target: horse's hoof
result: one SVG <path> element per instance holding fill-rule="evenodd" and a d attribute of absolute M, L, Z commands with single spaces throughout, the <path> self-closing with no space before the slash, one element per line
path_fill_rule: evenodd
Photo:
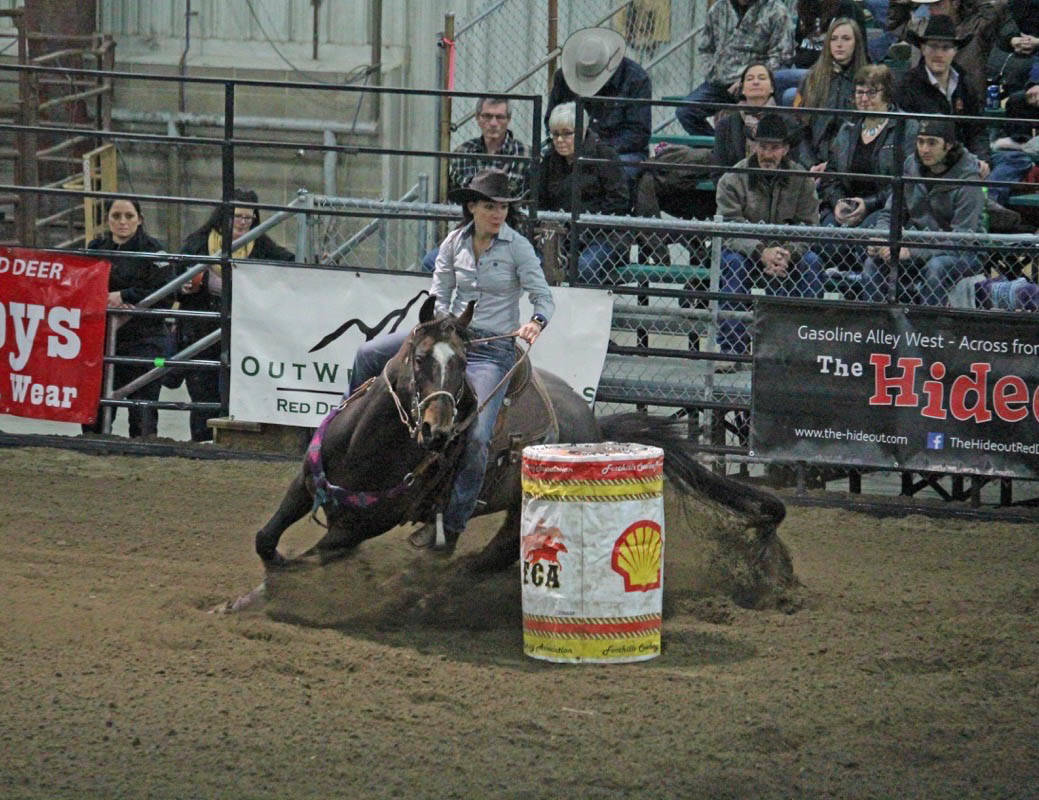
<path fill-rule="evenodd" d="M 267 600 L 266 582 L 263 582 L 250 592 L 237 598 L 232 601 L 228 601 L 210 609 L 208 613 L 215 614 L 229 614 L 254 609 L 263 604 Z"/>
<path fill-rule="evenodd" d="M 439 557 L 446 558 L 451 556 L 454 552 L 460 535 L 458 532 L 444 531 L 445 543 L 438 545 L 436 541 L 436 527 L 434 523 L 427 523 L 411 534 L 407 540 L 410 545 L 416 549 L 425 550 Z"/>
<path fill-rule="evenodd" d="M 272 554 L 266 555 L 260 554 L 261 559 L 266 569 L 271 570 L 286 569 L 291 563 L 275 549 Z"/>

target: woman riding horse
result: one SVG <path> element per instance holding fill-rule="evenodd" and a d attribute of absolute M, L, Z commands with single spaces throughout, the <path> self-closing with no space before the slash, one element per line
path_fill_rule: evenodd
<path fill-rule="evenodd" d="M 473 511 L 482 486 L 491 436 L 506 391 L 502 381 L 515 361 L 514 335 L 532 345 L 551 317 L 555 306 L 533 245 L 517 231 L 514 203 L 522 198 L 509 196 L 508 176 L 503 170 L 487 169 L 476 174 L 468 187 L 451 191 L 448 198 L 462 204 L 463 220 L 440 244 L 430 292 L 437 298 L 436 311 L 460 315 L 471 300 L 476 303 L 469 331 L 473 339 L 491 339 L 477 343 L 468 349 L 466 374 L 481 409 L 475 423 L 471 425 L 467 445 L 442 518 L 444 541 L 438 544 L 436 523 L 428 523 L 408 537 L 412 546 L 450 556 Z M 397 353 L 409 333 L 401 332 L 380 336 L 362 345 L 356 355 L 351 376 L 350 393 L 370 378 L 379 375 L 386 363 Z M 519 324 L 519 297 L 525 290 L 535 310 L 530 320 Z"/>

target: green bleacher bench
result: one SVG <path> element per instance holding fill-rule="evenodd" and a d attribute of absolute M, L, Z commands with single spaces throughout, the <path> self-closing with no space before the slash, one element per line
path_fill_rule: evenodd
<path fill-rule="evenodd" d="M 675 283 L 686 284 L 696 282 L 708 282 L 710 277 L 710 269 L 705 267 L 699 267 L 686 264 L 674 265 L 639 264 L 631 263 L 620 269 L 617 277 L 623 282 L 635 281 L 641 283 L 657 282 L 662 283 Z"/>
<path fill-rule="evenodd" d="M 1007 202 L 1007 206 L 1035 207 L 1039 207 L 1039 193 L 1029 193 L 1025 194 L 1014 195 L 1010 196 Z"/>
<path fill-rule="evenodd" d="M 665 135 L 654 135 L 650 137 L 650 143 L 655 144 L 662 143 L 677 144 L 695 148 L 713 148 L 714 144 L 714 137 L 703 135 L 689 135 L 667 134 Z"/>

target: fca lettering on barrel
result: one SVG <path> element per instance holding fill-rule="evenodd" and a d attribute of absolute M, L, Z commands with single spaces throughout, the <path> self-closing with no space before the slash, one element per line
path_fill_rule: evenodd
<path fill-rule="evenodd" d="M 946 395 L 946 385 L 942 382 L 947 376 L 947 367 L 942 361 L 931 363 L 928 371 L 931 379 L 923 381 L 921 390 L 927 401 L 920 411 L 921 416 L 942 421 L 949 415 L 959 421 L 990 422 L 994 416 L 1005 422 L 1020 422 L 1031 414 L 1039 421 L 1039 386 L 1030 392 L 1028 385 L 1021 377 L 1014 375 L 1004 376 L 995 381 L 989 392 L 989 374 L 993 365 L 985 362 L 973 362 L 969 367 L 970 375 L 961 375 L 953 379 Z M 868 401 L 871 406 L 893 406 L 897 408 L 916 408 L 920 406 L 920 394 L 914 389 L 916 372 L 924 363 L 922 359 L 914 357 L 900 357 L 889 375 L 891 355 L 875 353 L 870 356 L 869 362 L 874 368 L 874 392 Z"/>

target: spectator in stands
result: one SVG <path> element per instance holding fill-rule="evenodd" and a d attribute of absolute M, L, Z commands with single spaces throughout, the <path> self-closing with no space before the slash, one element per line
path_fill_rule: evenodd
<path fill-rule="evenodd" d="M 625 56 L 626 44 L 623 36 L 611 29 L 594 27 L 575 31 L 564 43 L 560 58 L 561 68 L 556 71 L 548 100 L 545 118 L 547 128 L 554 108 L 577 98 L 616 97 L 652 99 L 652 88 L 649 76 L 639 64 Z M 612 148 L 620 159 L 630 165 L 648 159 L 651 130 L 651 106 L 647 104 L 610 103 L 589 99 L 583 103 L 585 127 L 593 131 L 602 143 Z M 625 166 L 626 173 L 632 181 L 638 171 L 637 167 Z"/>
<path fill-rule="evenodd" d="M 186 238 L 180 251 L 186 255 L 221 255 L 223 243 L 222 235 L 228 212 L 232 213 L 232 241 L 237 242 L 260 222 L 259 210 L 246 206 L 235 206 L 233 210 L 222 205 L 214 209 L 204 224 Z M 223 290 L 221 264 L 214 264 L 181 287 L 179 301 L 181 310 L 220 311 Z M 191 402 L 202 403 L 220 402 L 220 371 L 211 369 L 189 369 L 183 374 Z M 232 258 L 239 260 L 250 259 L 269 261 L 295 261 L 295 254 L 277 244 L 265 233 L 232 251 Z M 182 349 L 221 327 L 218 319 L 180 319 L 178 323 L 178 345 Z M 191 410 L 189 421 L 191 440 L 198 442 L 212 440 L 213 434 L 207 423 L 217 412 Z M 258 203 L 258 193 L 249 189 L 234 189 L 234 201 L 245 203 Z M 196 359 L 220 360 L 220 346 L 219 342 L 194 355 Z"/>
<path fill-rule="evenodd" d="M 832 20 L 826 34 L 827 46 L 816 63 L 806 75 L 793 103 L 797 107 L 841 109 L 852 107 L 854 96 L 854 78 L 860 68 L 867 63 L 865 43 L 857 25 L 849 18 L 839 17 Z M 842 123 L 839 115 L 815 114 L 798 117 L 804 129 L 797 160 L 805 166 L 823 169 L 830 155 L 830 143 Z"/>
<path fill-rule="evenodd" d="M 741 75 L 738 98 L 740 109 L 717 116 L 713 149 L 695 148 L 677 144 L 660 144 L 650 161 L 665 164 L 681 164 L 689 166 L 688 170 L 646 168 L 638 179 L 634 202 L 635 216 L 659 216 L 662 210 L 671 215 L 686 219 L 702 219 L 712 217 L 715 210 L 714 187 L 703 189 L 701 183 L 711 181 L 715 174 L 706 165 L 731 166 L 753 153 L 753 133 L 765 108 L 775 106 L 773 76 L 767 65 L 756 62 L 745 67 Z M 669 263 L 667 248 L 660 245 L 666 234 L 653 233 L 643 247 L 648 259 L 658 263 Z"/>
<path fill-rule="evenodd" d="M 916 139 L 915 152 L 906 159 L 903 172 L 907 178 L 940 178 L 961 181 L 956 184 L 926 184 L 916 181 L 906 181 L 903 193 L 903 230 L 974 232 L 980 231 L 983 194 L 978 179 L 977 158 L 959 142 L 956 124 L 948 119 L 922 121 Z M 946 305 L 949 290 L 962 278 L 980 270 L 977 256 L 969 250 L 943 250 L 902 246 L 898 255 L 899 267 L 897 301 L 930 305 Z M 866 299 L 883 301 L 887 284 L 885 264 L 892 260 L 889 247 L 870 246 L 863 271 L 862 281 Z M 876 219 L 876 228 L 883 230 L 890 229 L 893 193 Z"/>
<path fill-rule="evenodd" d="M 792 105 L 797 89 L 810 69 L 814 66 L 825 49 L 830 23 L 837 18 L 847 18 L 853 20 L 858 28 L 863 43 L 867 42 L 866 22 L 862 7 L 854 0 L 797 0 L 794 7 L 796 16 L 794 58 L 792 67 L 778 70 L 775 75 L 777 100 L 784 106 Z"/>
<path fill-rule="evenodd" d="M 1025 89 L 1029 79 L 1029 75 L 1034 59 L 1039 53 L 1039 0 L 1011 0 L 1001 14 L 1001 24 L 998 36 L 1001 61 L 998 79 L 1004 95 Z"/>
<path fill-rule="evenodd" d="M 476 102 L 475 118 L 482 135 L 466 141 L 455 149 L 454 153 L 527 157 L 527 148 L 509 129 L 511 114 L 508 99 L 500 97 L 481 97 Z M 482 169 L 495 168 L 505 171 L 509 175 L 510 190 L 513 195 L 520 196 L 527 192 L 529 162 L 504 159 L 472 158 L 452 158 L 449 165 L 449 191 L 467 187 L 474 175 Z"/>
<path fill-rule="evenodd" d="M 716 114 L 715 110 L 702 107 L 697 103 L 731 103 L 735 101 L 742 71 L 750 62 L 762 62 L 774 71 L 789 65 L 793 57 L 793 22 L 791 12 L 785 0 L 719 0 L 710 7 L 701 37 L 699 51 L 707 65 L 706 80 L 685 98 L 689 105 L 680 108 L 676 114 L 677 120 L 688 133 L 694 135 L 712 135 L 714 131 L 706 118 Z"/>
<path fill-rule="evenodd" d="M 573 101 L 556 106 L 549 118 L 551 145 L 543 154 L 543 174 L 540 188 L 539 209 L 571 211 L 571 198 L 574 182 L 581 212 L 586 213 L 620 215 L 629 214 L 630 203 L 627 185 L 613 149 L 601 141 L 593 130 L 586 130 L 582 152 L 584 157 L 609 160 L 614 163 L 576 164 L 575 123 L 576 110 Z M 614 270 L 626 261 L 623 235 L 603 229 L 590 229 L 582 232 L 579 239 L 578 276 L 582 283 L 608 283 Z"/>
<path fill-rule="evenodd" d="M 984 97 L 987 86 L 986 77 L 986 66 L 989 54 L 995 44 L 1005 0 L 891 0 L 887 20 L 887 30 L 898 37 L 919 48 L 919 40 L 930 25 L 930 21 L 937 16 L 949 17 L 956 39 L 963 43 L 957 46 L 956 60 L 963 78 L 969 85 L 972 93 L 978 97 Z M 922 6 L 926 7 L 929 16 L 916 16 L 913 9 Z"/>
<path fill-rule="evenodd" d="M 753 136 L 759 121 L 766 108 L 776 106 L 775 78 L 766 63 L 754 62 L 745 67 L 740 77 L 738 96 L 739 109 L 716 116 L 713 156 L 714 164 L 730 166 L 753 154 Z"/>
<path fill-rule="evenodd" d="M 922 35 L 911 29 L 908 34 L 910 42 L 921 49 L 923 58 L 916 66 L 906 72 L 896 90 L 895 101 L 900 108 L 907 112 L 961 116 L 980 116 L 983 110 L 981 97 L 965 79 L 964 70 L 954 63 L 958 52 L 970 39 L 970 35 L 960 36 L 952 19 L 942 15 L 931 15 Z M 957 140 L 977 157 L 981 179 L 987 177 L 990 171 L 990 152 L 987 129 L 984 123 L 958 121 Z"/>
<path fill-rule="evenodd" d="M 822 293 L 822 273 L 820 259 L 802 242 L 764 241 L 752 238 L 735 238 L 723 246 L 721 258 L 721 292 L 747 294 L 754 285 L 763 286 L 769 293 L 784 296 L 819 297 Z M 808 175 L 774 175 L 758 173 L 730 172 L 719 178 L 717 189 L 717 210 L 727 222 L 756 223 L 779 225 L 818 225 L 819 203 L 814 179 Z M 756 128 L 754 153 L 734 166 L 777 170 L 800 169 L 789 157 L 792 134 L 781 116 L 771 111 L 762 117 Z M 749 343 L 745 323 L 726 318 L 719 326 L 719 346 L 723 353 L 746 353 Z M 743 303 L 727 302 L 722 304 L 723 309 L 743 309 Z"/>
<path fill-rule="evenodd" d="M 990 180 L 1021 182 L 1034 165 L 1032 154 L 1024 151 L 1025 144 L 1039 132 L 1039 55 L 1033 57 L 1031 69 L 1024 88 L 1008 95 L 1005 106 L 1007 116 L 1011 118 L 1037 120 L 1032 124 L 1015 125 L 1004 130 L 1006 134 L 993 142 L 993 167 Z M 994 186 L 989 189 L 989 199 L 997 204 L 1005 204 L 1014 190 L 1008 186 Z M 997 226 L 989 208 L 992 230 L 1004 230 Z M 1007 209 L 1009 213 L 1016 215 L 1020 221 L 1019 215 Z"/>
<path fill-rule="evenodd" d="M 132 308 L 175 278 L 174 270 L 168 262 L 122 255 L 106 257 L 111 263 L 107 304 L 109 309 Z M 121 251 L 128 253 L 165 253 L 164 244 L 146 233 L 141 208 L 137 200 L 120 198 L 106 202 L 107 232 L 87 244 L 87 250 Z M 151 359 L 166 355 L 166 330 L 164 320 L 158 316 L 108 315 L 107 324 L 117 326 L 115 355 Z M 158 413 L 156 407 L 128 407 L 129 437 L 156 436 Z M 114 369 L 114 387 L 118 389 L 151 370 L 151 365 L 115 364 Z M 157 401 L 163 385 L 157 379 L 130 394 L 127 399 Z M 99 433 L 102 427 L 100 409 L 96 421 L 82 427 L 84 433 Z M 167 297 L 154 304 L 152 308 L 169 308 L 173 298 Z"/>
<path fill-rule="evenodd" d="M 895 160 L 897 125 L 894 119 L 878 117 L 860 117 L 844 122 L 834 140 L 827 168 L 819 187 L 821 225 L 848 227 L 873 227 L 876 216 L 884 206 L 891 191 L 891 183 L 858 178 L 829 176 L 829 172 L 895 176 L 899 173 L 905 157 L 913 153 L 919 123 L 906 119 L 903 138 L 903 159 Z M 891 112 L 900 110 L 893 103 L 894 77 L 886 65 L 864 65 L 855 75 L 854 99 L 857 110 L 865 112 Z"/>

